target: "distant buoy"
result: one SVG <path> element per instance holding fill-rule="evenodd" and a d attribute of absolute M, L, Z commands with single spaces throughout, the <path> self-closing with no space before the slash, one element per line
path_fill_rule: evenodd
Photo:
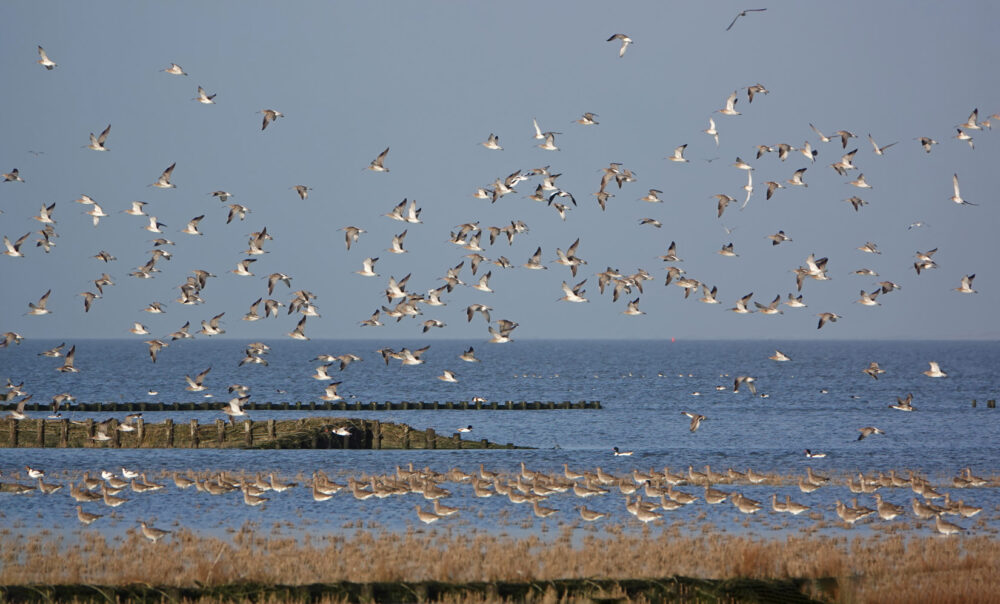
<path fill-rule="evenodd" d="M 671 343 L 674 343 L 675 342 L 675 338 L 673 337 L 671 337 Z"/>

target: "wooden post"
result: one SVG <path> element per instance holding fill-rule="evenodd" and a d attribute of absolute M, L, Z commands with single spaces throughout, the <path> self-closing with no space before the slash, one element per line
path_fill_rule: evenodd
<path fill-rule="evenodd" d="M 216 419 L 215 424 L 216 424 L 217 442 L 219 448 L 222 448 L 224 446 L 226 434 L 226 429 L 225 420 L 221 419 Z"/>
<path fill-rule="evenodd" d="M 111 446 L 114 448 L 121 448 L 121 431 L 117 429 L 120 422 L 116 419 L 112 419 L 108 426 L 110 431 L 111 441 Z"/>
<path fill-rule="evenodd" d="M 243 422 L 245 435 L 245 444 L 248 448 L 253 446 L 253 441 L 252 426 L 253 428 L 252 420 L 248 419 Z"/>
<path fill-rule="evenodd" d="M 10 434 L 9 438 L 11 447 L 18 447 L 18 424 L 20 420 L 10 419 L 9 422 L 9 428 Z"/>
<path fill-rule="evenodd" d="M 276 440 L 276 424 L 274 419 L 268 419 L 266 423 L 266 428 L 267 438 L 271 440 Z"/>
<path fill-rule="evenodd" d="M 976 399 L 972 399 L 971 404 L 972 407 L 975 408 L 977 407 L 977 401 Z"/>
<path fill-rule="evenodd" d="M 59 446 L 64 448 L 68 447 L 69 441 L 69 420 L 65 418 L 60 421 L 60 435 Z"/>
<path fill-rule="evenodd" d="M 173 448 L 174 444 L 174 425 L 173 420 L 169 418 L 164 420 L 165 436 L 166 447 Z"/>
<path fill-rule="evenodd" d="M 485 439 L 481 439 L 480 444 L 481 442 L 481 448 L 485 449 L 489 449 L 489 444 L 488 440 L 484 438 Z"/>
<path fill-rule="evenodd" d="M 462 449 L 462 443 L 461 434 L 457 432 L 453 434 L 453 438 L 456 450 L 457 449 Z"/>
<path fill-rule="evenodd" d="M 136 448 L 142 447 L 145 437 L 145 426 L 143 418 L 139 417 L 136 421 Z"/>
<path fill-rule="evenodd" d="M 987 402 L 987 408 L 991 409 L 996 407 L 996 400 L 994 399 L 988 399 Z"/>
<path fill-rule="evenodd" d="M 382 441 L 383 437 L 382 432 L 381 422 L 375 419 L 373 427 L 373 436 L 372 449 L 382 449 Z"/>
<path fill-rule="evenodd" d="M 402 448 L 405 449 L 410 449 L 411 445 L 410 442 L 410 427 L 407 425 L 403 425 Z"/>
<path fill-rule="evenodd" d="M 37 428 L 37 445 L 40 449 L 45 447 L 45 427 L 46 419 L 40 419 Z"/>
<path fill-rule="evenodd" d="M 85 425 L 85 429 L 86 437 L 93 442 L 92 440 L 95 434 L 95 426 L 94 422 L 92 418 L 87 418 Z"/>
<path fill-rule="evenodd" d="M 192 448 L 199 448 L 200 443 L 199 440 L 199 428 L 197 419 L 191 419 L 189 424 L 190 428 L 190 432 L 192 444 Z"/>
<path fill-rule="evenodd" d="M 436 449 L 436 438 L 435 431 L 431 428 L 427 428 L 425 431 L 425 449 Z"/>

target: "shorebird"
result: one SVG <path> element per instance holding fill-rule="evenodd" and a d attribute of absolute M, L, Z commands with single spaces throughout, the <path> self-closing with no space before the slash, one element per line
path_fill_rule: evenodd
<path fill-rule="evenodd" d="M 389 151 L 389 146 L 384 151 L 379 154 L 375 159 L 370 162 L 366 169 L 376 172 L 387 172 L 390 170 L 384 167 L 384 161 L 386 156 Z"/>
<path fill-rule="evenodd" d="M 775 350 L 775 354 L 767 358 L 771 360 L 782 362 L 791 361 L 791 358 L 784 353 L 779 350 Z"/>
<path fill-rule="evenodd" d="M 641 299 L 637 298 L 627 303 L 627 307 L 623 314 L 631 316 L 642 315 L 647 314 L 638 308 L 639 300 Z"/>
<path fill-rule="evenodd" d="M 873 149 L 875 154 L 880 156 L 884 154 L 885 150 L 897 144 L 897 142 L 891 143 L 887 145 L 881 147 L 875 142 L 870 133 L 866 136 L 873 147 Z"/>
<path fill-rule="evenodd" d="M 868 306 L 876 306 L 881 304 L 875 298 L 881 293 L 881 289 L 877 289 L 872 292 L 868 293 L 861 289 L 859 294 L 860 298 L 855 302 Z"/>
<path fill-rule="evenodd" d="M 942 520 L 940 514 L 935 514 L 935 531 L 944 535 L 948 535 L 960 533 L 964 531 L 963 528 L 956 524 Z"/>
<path fill-rule="evenodd" d="M 185 76 L 189 75 L 176 63 L 171 63 L 169 67 L 164 69 L 163 71 L 169 74 L 176 75 L 181 75 Z"/>
<path fill-rule="evenodd" d="M 436 377 L 440 380 L 453 383 L 458 382 L 454 372 L 449 370 L 443 370 L 442 375 Z"/>
<path fill-rule="evenodd" d="M 943 377 L 947 377 L 947 373 L 943 372 L 940 368 L 938 362 L 930 361 L 929 364 L 929 369 L 921 373 L 927 376 L 934 378 Z"/>
<path fill-rule="evenodd" d="M 808 187 L 808 184 L 803 181 L 802 177 L 807 168 L 803 168 L 795 171 L 791 179 L 786 180 L 787 183 L 791 185 Z"/>
<path fill-rule="evenodd" d="M 897 403 L 893 405 L 889 405 L 889 408 L 897 410 L 906 411 L 913 411 L 912 401 L 913 397 L 912 393 L 909 393 L 906 398 L 897 397 Z"/>
<path fill-rule="evenodd" d="M 544 132 L 544 141 L 536 146 L 544 150 L 553 151 L 558 151 L 559 147 L 555 145 L 554 140 L 555 135 L 560 133 L 554 132 Z"/>
<path fill-rule="evenodd" d="M 6 235 L 3 238 L 3 242 L 6 249 L 3 253 L 10 257 L 24 257 L 24 253 L 20 251 L 20 247 L 30 234 L 31 233 L 26 233 L 18 239 L 12 244 Z"/>
<path fill-rule="evenodd" d="M 216 94 L 208 95 L 206 91 L 200 86 L 198 86 L 197 91 L 197 96 L 192 99 L 197 101 L 203 104 L 215 104 L 214 97 L 215 99 Z"/>
<path fill-rule="evenodd" d="M 444 517 L 432 511 L 426 511 L 422 509 L 418 504 L 415 507 L 418 517 L 422 522 L 426 524 L 430 524 L 439 520 Z"/>
<path fill-rule="evenodd" d="M 954 289 L 961 293 L 977 293 L 977 291 L 972 288 L 972 283 L 975 278 L 975 274 L 970 274 L 962 277 L 960 287 Z"/>
<path fill-rule="evenodd" d="M 752 395 L 756 395 L 755 377 L 742 375 L 734 378 L 733 392 L 738 393 L 742 385 L 745 384 Z"/>
<path fill-rule="evenodd" d="M 584 297 L 585 291 L 580 288 L 586 283 L 587 279 L 585 279 L 577 284 L 571 289 L 564 280 L 562 283 L 562 289 L 565 295 L 559 299 L 561 301 L 576 302 L 588 302 L 588 299 Z"/>
<path fill-rule="evenodd" d="M 499 143 L 499 138 L 494 133 L 490 133 L 488 138 L 485 142 L 479 143 L 484 147 L 491 150 L 503 150 L 503 147 Z"/>
<path fill-rule="evenodd" d="M 877 380 L 879 375 L 885 373 L 885 370 L 881 369 L 878 362 L 872 361 L 867 368 L 862 372 Z"/>
<path fill-rule="evenodd" d="M 16 167 L 8 173 L 4 173 L 0 176 L 3 180 L 3 182 L 10 182 L 14 181 L 23 183 L 25 182 L 23 178 L 19 176 L 19 171 Z"/>
<path fill-rule="evenodd" d="M 819 318 L 817 329 L 821 328 L 828 322 L 835 322 L 842 317 L 834 313 L 826 312 L 817 314 Z"/>
<path fill-rule="evenodd" d="M 970 205 L 974 206 L 979 204 L 972 203 L 967 201 L 962 198 L 960 193 L 959 186 L 959 182 L 958 177 L 956 172 L 953 176 L 953 189 L 954 193 L 950 198 L 950 200 L 959 205 Z"/>
<path fill-rule="evenodd" d="M 280 118 L 285 116 L 279 111 L 271 109 L 263 109 L 259 112 L 263 114 L 262 131 L 272 122 Z"/>
<path fill-rule="evenodd" d="M 727 309 L 738 314 L 748 314 L 753 312 L 748 306 L 751 299 L 753 295 L 753 291 L 737 301 L 735 307 Z"/>
<path fill-rule="evenodd" d="M 77 505 L 76 508 L 77 513 L 77 517 L 80 522 L 85 525 L 89 525 L 104 516 L 97 514 L 91 513 L 84 511 L 80 505 Z"/>
<path fill-rule="evenodd" d="M 883 435 L 886 433 L 879 428 L 871 426 L 867 426 L 859 429 L 860 434 L 857 440 L 860 441 L 873 434 Z"/>
<path fill-rule="evenodd" d="M 725 115 L 729 115 L 731 116 L 738 115 L 741 113 L 735 110 L 735 105 L 738 101 L 737 91 L 733 91 L 727 98 L 724 108 L 715 111 Z"/>
<path fill-rule="evenodd" d="M 229 400 L 221 410 L 224 414 L 228 416 L 231 423 L 235 423 L 235 417 L 246 416 L 248 415 L 243 408 L 245 404 L 249 402 L 250 398 L 249 396 L 238 396 Z"/>
<path fill-rule="evenodd" d="M 789 242 L 793 240 L 785 234 L 783 230 L 779 230 L 777 233 L 770 235 L 766 236 L 766 239 L 772 240 L 772 246 L 776 246 L 783 242 Z"/>
<path fill-rule="evenodd" d="M 293 339 L 302 340 L 308 340 L 309 338 L 305 335 L 304 330 L 306 324 L 307 316 L 303 316 L 292 331 L 286 334 Z"/>
<path fill-rule="evenodd" d="M 198 223 L 204 219 L 204 214 L 196 217 L 190 220 L 187 224 L 184 229 L 181 230 L 181 233 L 192 235 L 204 235 L 198 229 Z"/>
<path fill-rule="evenodd" d="M 734 26 L 736 22 L 740 17 L 744 17 L 748 15 L 748 13 L 755 12 L 762 12 L 767 10 L 765 7 L 760 9 L 745 9 L 739 12 L 726 29 L 727 32 Z"/>
<path fill-rule="evenodd" d="M 729 243 L 723 246 L 717 253 L 724 256 L 729 257 L 738 257 L 738 254 L 735 253 L 733 243 Z"/>
<path fill-rule="evenodd" d="M 172 172 L 176 165 L 176 161 L 169 166 L 169 167 L 164 170 L 158 178 L 151 186 L 159 188 L 176 188 L 176 186 L 170 182 Z"/>
<path fill-rule="evenodd" d="M 185 390 L 193 392 L 199 392 L 208 389 L 203 384 L 204 379 L 211 370 L 211 366 L 197 375 L 193 379 L 189 376 L 185 374 L 185 379 L 188 385 Z"/>
<path fill-rule="evenodd" d="M 52 313 L 46 306 L 47 302 L 52 290 L 48 290 L 38 301 L 37 303 L 28 302 L 29 310 L 26 314 L 30 316 L 39 316 Z"/>
<path fill-rule="evenodd" d="M 110 123 L 97 138 L 93 133 L 90 133 L 90 142 L 87 148 L 97 151 L 108 151 L 105 145 L 105 142 L 109 134 L 111 127 Z"/>
<path fill-rule="evenodd" d="M 747 91 L 748 97 L 748 102 L 752 103 L 754 96 L 758 94 L 762 94 L 766 95 L 770 93 L 765 87 L 759 83 L 745 87 Z M 793 148 L 789 150 L 794 150 Z"/>
<path fill-rule="evenodd" d="M 702 131 L 713 137 L 714 140 L 717 147 L 719 146 L 719 138 L 718 133 L 714 119 L 710 117 L 709 120 L 709 128 Z"/>
<path fill-rule="evenodd" d="M 682 144 L 674 149 L 672 155 L 667 157 L 670 161 L 686 163 L 690 161 L 682 156 L 688 144 Z"/>
<path fill-rule="evenodd" d="M 701 422 L 707 418 L 706 416 L 690 412 L 682 411 L 681 414 L 686 416 L 690 418 L 690 432 L 695 432 L 699 427 Z"/>
<path fill-rule="evenodd" d="M 37 51 L 40 57 L 36 62 L 41 65 L 47 70 L 52 70 L 58 65 L 50 59 L 47 55 L 45 50 L 39 45 L 37 47 Z"/>
<path fill-rule="evenodd" d="M 610 42 L 617 39 L 621 41 L 621 46 L 619 52 L 619 58 L 623 57 L 625 53 L 628 46 L 633 43 L 632 39 L 626 35 L 621 33 L 615 33 L 605 41 Z"/>

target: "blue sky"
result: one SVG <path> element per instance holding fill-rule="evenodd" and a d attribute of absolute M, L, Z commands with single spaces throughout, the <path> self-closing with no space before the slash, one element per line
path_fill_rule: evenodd
<path fill-rule="evenodd" d="M 31 231 L 20 258 L 1 257 L 0 332 L 15 331 L 27 338 L 135 337 L 127 331 L 138 320 L 157 337 L 224 312 L 225 337 L 255 340 L 285 338 L 299 316 L 250 323 L 239 320 L 256 298 L 267 295 L 265 276 L 276 271 L 292 276 L 292 289 L 279 285 L 272 297 L 286 303 L 295 289 L 312 291 L 322 317 L 307 320 L 310 338 L 489 338 L 483 319 L 464 320 L 469 303 L 489 304 L 494 316 L 519 322 L 513 338 L 996 338 L 997 272 L 991 241 L 997 224 L 998 132 L 973 131 L 975 150 L 953 136 L 975 107 L 981 121 L 1000 111 L 1000 80 L 994 78 L 999 10 L 994 3 L 858 2 L 822 3 L 774 2 L 723 30 L 744 4 L 636 2 L 609 11 L 606 3 L 337 3 L 54 3 L 7 3 L 0 7 L 0 71 L 3 75 L 0 171 L 18 168 L 25 181 L 0 183 L 0 233 L 13 240 Z M 368 329 L 358 325 L 385 302 L 386 281 L 412 273 L 408 289 L 419 294 L 440 286 L 447 269 L 465 260 L 461 279 L 474 284 L 465 250 L 446 241 L 459 223 L 504 226 L 516 219 L 530 226 L 509 245 L 482 238 L 486 258 L 507 257 L 516 268 L 492 267 L 491 294 L 461 286 L 419 317 Z M 526 198 L 541 180 L 534 177 L 494 204 L 471 195 L 497 178 L 543 166 L 562 175 L 556 183 L 578 201 L 563 222 L 552 208 Z M 793 272 L 811 253 L 828 258 L 829 281 L 806 281 L 802 292 L 808 307 L 770 316 L 726 312 L 747 292 L 762 304 L 796 290 Z M 122 214 L 134 199 L 144 201 L 176 244 L 152 280 L 129 277 L 153 249 L 144 218 Z M 627 275 L 642 267 L 655 278 L 625 298 L 639 297 L 644 316 L 624 316 L 625 301 L 598 294 L 596 273 L 610 266 Z M 720 305 L 705 305 L 664 283 L 663 253 L 676 240 L 686 275 L 718 288 Z M 593 194 L 611 161 L 637 173 L 600 211 Z M 274 236 L 248 278 L 229 273 L 244 256 L 249 233 L 265 227 Z M 715 193 L 743 199 L 746 173 L 731 166 L 738 156 L 754 165 L 754 194 L 744 211 L 734 203 L 717 219 Z M 213 272 L 198 306 L 177 304 L 178 287 L 195 268 Z M 57 240 L 50 254 L 35 246 L 38 208 L 54 202 Z M 756 145 L 807 142 L 819 152 L 814 164 L 795 151 L 782 163 L 773 152 L 756 159 Z M 417 200 L 423 223 L 407 225 L 382 216 L 405 198 Z M 252 211 L 245 220 L 226 224 L 227 206 L 209 195 L 221 188 Z M 81 296 L 104 271 L 116 281 L 87 314 Z M 578 238 L 583 265 L 577 278 L 552 260 Z M 869 308 L 854 301 L 886 278 L 903 286 Z M 559 303 L 561 281 L 573 284 L 586 278 L 588 304 Z M 809 187 L 788 187 L 765 201 L 765 180 L 784 182 L 801 167 Z M 532 118 L 556 135 L 559 151 L 542 151 L 533 137 Z M 76 197 L 92 196 L 109 215 L 95 228 Z M 935 249 L 939 268 L 915 275 L 914 252 Z M 820 142 L 810 123 L 828 135 L 842 128 L 859 135 L 847 145 Z M 842 177 L 828 166 L 854 147 L 858 169 Z M 49 316 L 24 316 L 29 304 L 51 289 Z M 350 225 L 367 230 L 349 252 L 339 228 Z M 965 198 L 980 205 L 961 207 L 949 201 L 956 172 Z M 354 275 L 366 256 L 378 256 L 377 278 Z M 540 245 L 548 271 L 519 268 Z M 174 161 L 173 190 L 148 187 Z M 609 36 L 620 31 L 635 40 L 621 59 Z M 84 148 L 108 124 L 107 154 Z M 407 229 L 406 254 L 387 253 L 392 236 Z M 262 132 L 260 110 L 266 107 L 286 114 Z M 973 273 L 978 295 L 956 293 L 962 275 Z M 200 237 L 179 233 L 189 219 L 204 214 Z M 386 174 L 363 169 L 387 146 Z M 36 63 L 39 43 L 59 66 L 49 72 Z M 716 113 L 737 89 L 739 117 Z M 816 331 L 819 312 L 836 312 L 844 319 Z M 771 92 L 748 103 L 744 88 L 759 82 Z M 434 317 L 448 326 L 422 336 L 420 322 Z M 214 106 L 193 101 L 199 84 L 216 97 Z M 638 201 L 650 188 L 663 191 L 661 205 Z M 793 239 L 776 247 L 764 237 L 780 229 Z M 863 191 L 846 184 L 861 172 L 874 187 Z M 899 142 L 878 157 L 865 137 L 869 132 L 880 145 Z M 719 147 L 703 132 L 712 116 L 720 133 Z M 140 312 L 154 299 L 167 305 L 162 316 Z M 596 127 L 572 123 L 587 111 L 599 114 Z M 843 200 L 857 194 L 870 203 L 857 213 Z M 489 133 L 498 134 L 503 152 L 481 147 Z M 663 159 L 683 143 L 688 164 Z M 928 155 L 914 139 L 923 135 L 939 142 Z M 304 202 L 290 188 L 299 183 L 313 188 Z M 102 249 L 118 257 L 108 265 L 91 257 Z M 863 266 L 878 271 L 879 279 L 850 274 Z M 882 253 L 874 256 L 856 249 L 871 240 Z M 662 221 L 662 228 L 638 225 L 645 216 Z M 165 74 L 174 61 L 191 75 Z M 716 254 L 731 241 L 739 257 Z"/>

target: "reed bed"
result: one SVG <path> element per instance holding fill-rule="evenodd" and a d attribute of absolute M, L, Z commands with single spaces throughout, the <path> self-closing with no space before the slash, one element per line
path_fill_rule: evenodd
<path fill-rule="evenodd" d="M 76 537 L 5 534 L 0 552 L 0 585 L 124 585 L 138 583 L 177 587 L 252 583 L 290 585 L 343 582 L 415 582 L 478 583 L 550 581 L 560 579 L 634 579 L 680 576 L 713 579 L 806 580 L 816 599 L 843 602 L 1000 602 L 1000 541 L 986 537 L 953 538 L 891 535 L 863 537 L 789 537 L 777 539 L 721 534 L 685 536 L 678 527 L 632 534 L 614 530 L 577 537 L 567 528 L 552 540 L 531 536 L 517 538 L 471 531 L 410 529 L 405 532 L 359 530 L 336 534 L 289 537 L 246 524 L 227 539 L 199 535 L 183 528 L 159 543 L 150 543 L 132 528 L 123 539 L 109 540 L 98 533 L 83 533 Z"/>

